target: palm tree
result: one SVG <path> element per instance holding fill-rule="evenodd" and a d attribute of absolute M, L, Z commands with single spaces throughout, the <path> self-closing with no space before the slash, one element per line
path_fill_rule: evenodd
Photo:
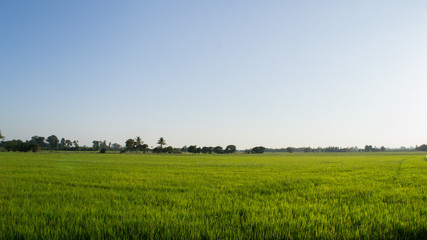
<path fill-rule="evenodd" d="M 161 146 L 166 145 L 165 139 L 162 137 L 161 136 L 157 143 L 158 145 L 159 143 L 161 150 L 162 148 L 163 147 Z"/>

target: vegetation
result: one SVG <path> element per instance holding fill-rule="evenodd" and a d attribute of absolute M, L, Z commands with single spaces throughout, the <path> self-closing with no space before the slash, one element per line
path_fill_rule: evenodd
<path fill-rule="evenodd" d="M 251 153 L 255 153 L 259 154 L 260 153 L 264 153 L 265 149 L 265 147 L 259 146 L 257 147 L 255 147 L 251 149 Z"/>
<path fill-rule="evenodd" d="M 427 239 L 427 162 L 423 160 L 424 154 L 375 153 L 267 154 L 262 155 L 254 154 L 186 155 L 59 153 L 44 154 L 24 153 L 0 153 L 0 231 L 2 239 L 322 239 Z"/>
<path fill-rule="evenodd" d="M 379 147 L 374 146 L 370 145 L 366 145 L 363 149 L 356 147 L 338 147 L 334 146 L 313 148 L 311 147 L 291 147 L 275 149 L 271 148 L 266 148 L 264 152 L 286 152 L 290 153 L 297 152 L 303 152 L 307 153 L 311 152 L 313 153 L 328 152 L 386 152 L 384 151 L 393 152 L 399 152 L 422 151 L 427 151 L 427 146 L 427 145 L 421 145 L 420 147 L 412 148 L 401 147 L 399 148 L 387 148 L 383 146 Z M 426 146 L 424 149 L 422 146 Z"/>
<path fill-rule="evenodd" d="M 414 149 L 417 151 L 427 151 L 427 145 L 426 144 L 422 144 L 424 145 L 418 146 Z"/>
<path fill-rule="evenodd" d="M 160 145 L 160 149 L 162 149 L 164 144 L 165 146 L 166 144 L 166 142 L 164 138 L 162 137 L 161 136 L 157 143 L 158 144 Z"/>
<path fill-rule="evenodd" d="M 175 148 L 171 146 L 164 148 L 167 144 L 165 138 L 161 137 L 157 140 L 158 147 L 151 149 L 142 140 L 139 136 L 134 139 L 127 139 L 124 146 L 117 143 L 109 143 L 105 140 L 92 140 L 92 147 L 84 146 L 80 146 L 78 140 L 69 140 L 62 137 L 60 141 L 57 136 L 52 135 L 47 138 L 39 136 L 34 136 L 28 141 L 16 140 L 4 141 L 5 137 L 0 132 L 0 144 L 0 148 L 2 147 L 8 151 L 28 151 L 49 150 L 72 151 L 99 151 L 103 149 L 110 151 L 115 151 L 123 153 L 128 152 L 132 152 L 145 153 L 149 152 L 158 153 L 178 153 L 187 152 L 197 154 L 210 154 L 214 153 L 221 154 L 225 154 L 234 153 L 238 151 L 236 145 L 228 145 L 225 149 L 221 146 L 212 147 L 212 146 L 197 147 L 197 145 L 185 146 L 181 148 Z M 386 151 L 390 152 L 427 151 L 427 145 L 423 144 L 414 148 L 410 148 L 402 147 L 393 149 L 382 146 L 379 148 L 371 145 L 367 145 L 362 149 L 355 147 L 346 147 L 344 148 L 331 146 L 323 148 L 321 147 L 314 148 L 310 147 L 290 147 L 275 149 L 260 146 L 245 150 L 244 153 L 284 152 L 292 153 L 297 152 L 313 153 L 318 152 L 384 152 Z M 19 149 L 17 146 L 21 146 Z"/>

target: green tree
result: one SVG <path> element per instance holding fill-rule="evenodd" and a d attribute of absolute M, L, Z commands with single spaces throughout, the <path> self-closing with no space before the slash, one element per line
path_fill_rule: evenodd
<path fill-rule="evenodd" d="M 169 146 L 165 148 L 164 151 L 168 153 L 174 153 L 174 148 L 171 146 Z"/>
<path fill-rule="evenodd" d="M 161 153 L 162 151 L 163 150 L 159 147 L 155 147 L 152 151 L 154 153 Z"/>
<path fill-rule="evenodd" d="M 180 149 L 182 153 L 183 152 L 188 152 L 188 147 L 186 145 Z"/>
<path fill-rule="evenodd" d="M 32 152 L 39 152 L 40 150 L 40 145 L 36 143 L 32 143 L 34 144 L 31 144 L 32 148 Z"/>
<path fill-rule="evenodd" d="M 143 153 L 147 153 L 146 152 L 148 148 L 148 145 L 146 144 L 142 144 L 140 148 L 140 152 L 141 150 Z"/>
<path fill-rule="evenodd" d="M 46 141 L 47 141 L 52 149 L 56 149 L 58 145 L 59 141 L 58 137 L 54 135 L 52 135 L 48 137 Z"/>
<path fill-rule="evenodd" d="M 312 152 L 312 151 L 311 147 L 305 147 L 304 150 L 305 153 Z"/>
<path fill-rule="evenodd" d="M 365 145 L 364 151 L 367 152 L 371 152 L 375 149 L 371 146 L 373 145 Z"/>
<path fill-rule="evenodd" d="M 0 139 L 2 140 L 6 139 L 5 138 L 2 134 L 0 130 Z"/>
<path fill-rule="evenodd" d="M 78 140 L 74 140 L 73 143 L 75 149 L 78 150 L 79 148 Z"/>
<path fill-rule="evenodd" d="M 99 141 L 100 146 L 98 147 L 103 148 L 107 148 L 107 144 L 106 140 L 102 140 L 104 141 Z"/>
<path fill-rule="evenodd" d="M 261 146 L 257 146 L 259 147 L 255 147 L 251 149 L 251 153 L 264 153 L 265 149 L 265 147 Z"/>
<path fill-rule="evenodd" d="M 116 143 L 114 143 L 111 145 L 111 149 L 115 151 L 122 149 L 121 148 L 120 144 Z"/>
<path fill-rule="evenodd" d="M 70 148 L 74 145 L 73 144 L 71 140 L 67 140 L 65 141 L 67 149 L 68 148 Z"/>
<path fill-rule="evenodd" d="M 224 151 L 222 147 L 221 146 L 217 146 L 213 148 L 213 152 L 218 153 L 216 154 L 220 154 L 224 153 Z"/>
<path fill-rule="evenodd" d="M 294 148 L 292 147 L 287 147 L 286 149 L 289 153 L 293 153 L 294 152 Z"/>
<path fill-rule="evenodd" d="M 128 139 L 125 143 L 126 149 L 127 151 L 131 151 L 135 149 L 135 146 L 136 144 L 134 139 Z"/>
<path fill-rule="evenodd" d="M 163 145 L 166 145 L 166 142 L 164 138 L 162 137 L 160 137 L 157 143 L 158 144 L 160 145 L 160 149 L 164 148 L 163 147 Z"/>
<path fill-rule="evenodd" d="M 224 151 L 226 153 L 232 153 L 236 152 L 236 146 L 234 145 L 228 145 Z"/>
<path fill-rule="evenodd" d="M 66 142 L 65 138 L 63 138 L 60 140 L 59 147 L 60 148 L 65 148 L 66 146 Z"/>
<path fill-rule="evenodd" d="M 416 146 L 415 150 L 418 151 L 427 151 L 427 145 L 425 144 L 423 144 L 419 146 Z"/>
<path fill-rule="evenodd" d="M 92 148 L 93 146 L 93 150 L 98 151 L 100 147 L 100 141 L 95 140 L 92 142 L 93 144 Z"/>
<path fill-rule="evenodd" d="M 135 142 L 135 146 L 136 150 L 140 151 L 144 151 L 142 149 L 143 142 L 141 138 L 142 137 L 137 136 L 139 137 L 136 137 Z"/>
<path fill-rule="evenodd" d="M 45 137 L 35 136 L 33 136 L 30 141 L 31 143 L 35 143 L 39 145 L 41 147 L 45 147 L 46 145 L 45 141 Z"/>
<path fill-rule="evenodd" d="M 188 152 L 192 153 L 196 153 L 197 147 L 196 145 L 192 145 L 188 147 Z"/>
<path fill-rule="evenodd" d="M 206 147 L 206 146 L 202 148 L 201 151 L 201 152 L 205 154 L 209 152 L 209 147 Z"/>

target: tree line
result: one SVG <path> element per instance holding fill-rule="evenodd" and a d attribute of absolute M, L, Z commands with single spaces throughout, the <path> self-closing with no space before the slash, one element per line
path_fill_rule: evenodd
<path fill-rule="evenodd" d="M 235 151 L 237 150 L 235 145 L 227 145 L 225 149 L 221 146 L 217 146 L 215 147 L 211 146 L 207 146 L 199 147 L 196 145 L 190 145 L 189 147 L 185 146 L 182 148 L 181 149 L 182 152 L 187 152 L 195 154 L 199 154 L 201 153 L 206 154 L 210 154 L 214 153 L 219 154 L 229 154 L 237 152 Z"/>
<path fill-rule="evenodd" d="M 210 154 L 214 153 L 219 154 L 229 154 L 234 153 L 238 150 L 235 145 L 229 145 L 224 149 L 220 146 L 213 147 L 211 146 L 197 147 L 197 145 L 185 146 L 181 148 L 175 148 L 171 146 L 163 147 L 167 145 L 165 138 L 161 137 L 159 139 L 157 142 L 158 146 L 152 149 L 149 149 L 147 144 L 145 144 L 139 136 L 134 139 L 128 139 L 125 143 L 125 147 L 121 152 L 139 152 L 144 153 L 148 152 L 159 153 L 174 153 L 179 154 L 185 152 L 196 154 L 204 153 L 205 154 Z"/>
<path fill-rule="evenodd" d="M 197 145 L 185 146 L 181 148 L 175 148 L 171 146 L 167 146 L 166 139 L 161 136 L 157 142 L 158 146 L 151 148 L 146 144 L 144 142 L 141 137 L 131 138 L 126 140 L 124 146 L 117 143 L 112 143 L 105 140 L 92 140 L 92 147 L 84 146 L 80 146 L 78 140 L 71 140 L 63 138 L 59 139 L 56 135 L 52 135 L 46 138 L 41 136 L 34 136 L 29 140 L 23 141 L 19 139 L 4 141 L 5 137 L 0 132 L 0 147 L 3 147 L 6 151 L 35 152 L 42 150 L 69 151 L 99 151 L 100 153 L 104 153 L 108 151 L 119 151 L 122 153 L 129 152 L 148 153 L 146 152 L 159 153 L 175 153 L 177 154 L 187 152 L 195 154 L 200 153 L 213 154 L 211 153 L 222 154 L 229 154 L 234 153 L 238 150 L 235 145 L 228 145 L 224 150 L 222 146 L 210 147 L 197 147 Z M 258 153 L 258 147 L 255 147 L 253 153 Z"/>
<path fill-rule="evenodd" d="M 40 136 L 34 136 L 29 140 L 23 141 L 19 139 L 4 141 L 4 136 L 0 133 L 0 137 L 3 141 L 0 142 L 0 147 L 2 147 L 8 151 L 13 151 L 28 152 L 30 151 L 37 152 L 41 150 L 46 150 L 69 151 L 100 151 L 101 149 L 112 150 L 118 150 L 122 149 L 121 145 L 115 143 L 111 144 L 111 141 L 108 145 L 105 140 L 101 141 L 94 139 L 92 147 L 84 146 L 80 146 L 78 140 L 71 140 L 63 138 L 60 139 L 55 135 L 48 136 L 47 138 Z"/>
<path fill-rule="evenodd" d="M 427 151 L 427 145 L 422 145 L 418 147 L 414 148 L 408 148 L 404 147 L 396 148 L 387 148 L 383 146 L 379 147 L 379 148 L 375 146 L 369 145 L 365 145 L 365 147 L 364 148 L 352 147 L 337 147 L 333 146 L 325 147 L 319 147 L 315 148 L 309 147 L 291 147 L 274 149 L 272 148 L 268 148 L 264 151 L 267 152 L 286 152 L 290 153 L 297 152 L 303 152 L 307 153 L 314 152 L 312 153 L 319 152 L 374 152 L 397 151 Z"/>
<path fill-rule="evenodd" d="M 416 146 L 415 150 L 418 151 L 427 151 L 427 145 L 426 144 L 422 144 L 424 145 Z"/>
<path fill-rule="evenodd" d="M 126 140 L 123 146 L 117 143 L 112 143 L 105 140 L 92 140 L 92 146 L 80 146 L 78 140 L 71 140 L 63 138 L 60 139 L 54 135 L 48 136 L 47 138 L 40 136 L 34 136 L 29 140 L 23 141 L 19 139 L 6 141 L 0 130 L 0 147 L 3 147 L 6 151 L 36 152 L 43 150 L 74 151 L 98 151 L 104 153 L 107 151 L 133 152 L 148 153 L 146 152 L 159 153 L 181 153 L 186 152 L 196 154 L 229 154 L 234 153 L 238 150 L 235 145 L 228 145 L 224 148 L 221 146 L 207 146 L 199 147 L 196 145 L 185 146 L 181 148 L 175 148 L 171 146 L 167 146 L 166 139 L 161 136 L 157 142 L 158 146 L 151 148 L 143 142 L 141 137 L 131 138 Z M 373 152 L 396 151 L 427 151 L 427 143 L 413 148 L 385 148 L 384 146 L 378 147 L 366 144 L 364 148 L 352 147 L 343 147 L 345 148 L 331 146 L 322 148 L 322 147 L 313 148 L 311 147 L 296 147 L 276 148 L 276 149 L 259 146 L 243 151 L 243 153 L 252 154 L 257 154 L 267 152 L 286 152 L 290 153 L 297 152 L 303 152 L 307 153 L 312 152 Z"/>

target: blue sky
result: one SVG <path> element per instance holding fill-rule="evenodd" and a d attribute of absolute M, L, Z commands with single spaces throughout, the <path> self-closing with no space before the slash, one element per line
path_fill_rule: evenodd
<path fill-rule="evenodd" d="M 411 146 L 427 143 L 427 113 L 425 106 L 427 102 L 427 2 L 422 1 L 111 1 L 5 1 L 0 0 L 0 91 L 3 99 L 0 129 L 7 139 L 28 139 L 34 135 L 48 136 L 52 134 L 88 145 L 94 140 L 105 140 L 124 144 L 125 139 L 140 136 L 152 147 L 160 136 L 165 137 L 168 144 L 178 147 L 185 145 L 221 145 L 234 144 L 240 149 L 261 145 L 269 147 L 308 146 L 363 146 L 367 144 L 392 147 Z"/>

